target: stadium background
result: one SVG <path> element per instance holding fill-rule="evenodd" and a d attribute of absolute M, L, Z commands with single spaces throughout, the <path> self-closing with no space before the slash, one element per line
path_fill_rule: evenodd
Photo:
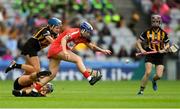
<path fill-rule="evenodd" d="M 88 49 L 82 44 L 76 47 L 77 53 L 83 57 L 85 62 L 87 66 L 96 69 L 100 69 L 105 76 L 103 80 L 110 79 L 110 80 L 135 79 L 140 79 L 144 71 L 143 67 L 143 58 L 134 57 L 137 51 L 135 47 L 135 40 L 139 37 L 140 33 L 144 31 L 150 24 L 150 15 L 154 13 L 161 14 L 163 22 L 162 26 L 169 35 L 171 42 L 179 44 L 180 38 L 180 18 L 179 3 L 175 0 L 126 0 L 128 1 L 120 0 L 51 0 L 11 0 L 7 1 L 5 0 L 1 0 L 0 11 L 0 76 L 0 80 L 10 79 L 14 79 L 22 73 L 10 73 L 7 75 L 4 74 L 4 69 L 9 63 L 13 58 L 20 63 L 24 63 L 24 60 L 20 53 L 22 46 L 28 38 L 30 38 L 37 29 L 38 28 L 47 24 L 47 19 L 54 16 L 61 19 L 63 22 L 63 27 L 62 31 L 70 27 L 77 27 L 81 20 L 88 20 L 92 24 L 94 28 L 94 32 L 91 38 L 92 41 L 96 43 L 101 47 L 109 49 L 113 52 L 111 56 L 106 56 L 97 52 L 93 52 Z M 179 53 L 167 56 L 165 62 L 165 66 L 166 66 L 164 79 L 175 80 L 180 79 L 179 60 Z M 61 76 L 66 75 L 65 79 L 69 79 L 69 80 L 81 78 L 72 75 L 77 75 L 75 65 L 68 63 L 62 65 L 61 70 L 59 74 L 56 79 L 62 79 Z M 39 54 L 41 62 L 42 69 L 47 69 L 48 64 L 48 60 L 46 56 L 48 48 Z M 126 63 L 127 58 L 131 62 Z"/>
<path fill-rule="evenodd" d="M 139 103 L 140 107 L 145 105 L 140 103 L 147 98 L 140 100 L 134 96 L 139 87 L 139 82 L 128 81 L 120 81 L 123 80 L 140 80 L 144 72 L 144 58 L 135 57 L 136 50 L 135 45 L 135 41 L 146 28 L 150 26 L 150 14 L 157 13 L 161 15 L 163 22 L 162 27 L 169 35 L 170 41 L 179 45 L 180 45 L 180 5 L 178 0 L 0 0 L 0 82 L 1 96 L 0 94 L 1 107 L 6 107 L 10 102 L 3 102 L 3 99 L 14 100 L 12 97 L 8 98 L 10 95 L 12 81 L 22 74 L 22 70 L 15 70 L 7 74 L 3 73 L 6 66 L 14 59 L 20 63 L 24 63 L 24 59 L 20 54 L 21 49 L 26 40 L 32 36 L 36 29 L 43 25 L 46 25 L 48 18 L 54 16 L 61 19 L 63 22 L 63 30 L 72 27 L 77 27 L 80 21 L 86 19 L 94 26 L 94 32 L 91 38 L 92 41 L 96 43 L 101 47 L 109 49 L 113 52 L 111 56 L 106 56 L 98 52 L 93 52 L 88 49 L 81 43 L 77 48 L 77 53 L 82 56 L 86 65 L 91 68 L 98 69 L 104 74 L 102 79 L 105 83 L 98 84 L 96 88 L 102 91 L 102 87 L 113 94 L 113 91 L 108 88 L 112 81 L 105 81 L 107 80 L 111 80 L 116 82 L 114 86 L 116 90 L 120 93 L 119 98 L 122 103 L 109 105 L 105 102 L 104 106 L 109 107 L 113 106 L 116 107 L 122 106 L 123 107 L 128 107 L 138 106 L 134 101 L 132 105 L 128 104 L 123 104 L 124 100 L 131 103 L 132 100 L 128 101 L 132 96 Z M 164 94 L 164 98 L 171 101 L 173 97 L 176 98 L 174 102 L 166 107 L 180 107 L 177 103 L 180 99 L 177 97 L 178 93 L 178 81 L 174 82 L 168 81 L 165 80 L 176 80 L 180 79 L 180 57 L 179 52 L 172 55 L 167 55 L 164 62 L 166 68 L 163 78 L 165 81 L 160 84 L 164 84 L 163 89 L 167 85 L 172 87 L 166 91 L 171 91 L 171 89 L 177 88 L 173 96 Z M 77 70 L 75 65 L 71 63 L 61 62 L 60 70 L 55 80 L 82 80 L 83 78 L 81 74 Z M 60 83 L 62 87 L 66 87 L 67 90 L 61 89 L 56 85 L 56 90 L 61 90 L 59 93 L 55 92 L 50 99 L 58 97 L 66 100 L 72 98 L 65 95 L 68 93 L 76 93 L 74 92 L 68 92 L 68 88 L 65 86 L 73 87 L 76 92 L 80 90 L 73 85 L 80 84 L 81 88 L 85 87 L 85 95 L 90 90 L 94 93 L 98 94 L 95 89 L 91 89 L 85 86 L 87 83 L 75 81 L 68 83 L 64 82 Z M 48 60 L 46 56 L 48 48 L 39 53 L 42 69 L 48 69 Z M 147 91 L 149 103 L 153 99 L 149 96 L 153 96 L 151 91 Z M 162 102 L 163 100 L 160 94 L 156 101 Z M 110 100 L 111 95 L 104 95 L 108 97 L 102 100 Z M 68 106 L 68 102 L 66 106 L 62 104 L 62 107 L 72 107 L 73 103 Z M 161 105 L 154 104 L 154 106 L 160 107 L 167 104 L 159 104 Z M 6 87 L 7 92 L 1 90 Z M 75 102 L 74 105 L 80 106 L 81 105 Z M 151 103 L 144 107 L 151 107 Z M 59 84 L 59 81 L 54 81 L 54 83 Z M 111 102 L 116 102 L 114 97 Z M 91 102 L 90 107 L 95 107 Z M 27 105 L 32 103 L 29 100 Z M 127 87 L 134 88 L 129 90 Z M 80 101 L 84 98 L 79 97 Z M 103 106 L 95 105 L 98 107 L 104 107 Z M 81 106 L 86 108 L 86 105 Z M 47 103 L 47 105 L 54 107 Z M 73 90 L 70 87 L 69 90 Z M 125 96 L 129 94 L 129 97 Z M 17 107 L 17 105 L 11 105 Z M 33 108 L 33 105 L 29 106 Z M 54 106 L 58 108 L 58 105 Z M 2 94 L 7 94 L 3 96 Z M 176 86 L 172 85 L 176 84 Z"/>

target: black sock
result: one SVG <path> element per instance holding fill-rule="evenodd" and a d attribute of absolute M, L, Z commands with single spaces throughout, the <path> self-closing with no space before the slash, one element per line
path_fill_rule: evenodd
<path fill-rule="evenodd" d="M 12 93 L 13 95 L 18 97 L 21 96 L 25 96 L 26 94 L 26 92 L 25 91 L 17 90 L 13 90 Z"/>
<path fill-rule="evenodd" d="M 140 90 L 140 91 L 144 91 L 145 87 L 142 87 L 141 85 Z"/>
<path fill-rule="evenodd" d="M 22 96 L 26 96 L 26 94 L 27 96 L 26 91 L 22 91 Z"/>
<path fill-rule="evenodd" d="M 44 70 L 46 71 L 41 71 L 38 73 L 37 74 L 37 78 L 39 78 L 41 76 L 47 76 L 51 75 L 51 72 L 47 70 L 48 71 Z"/>
<path fill-rule="evenodd" d="M 14 66 L 12 67 L 16 68 L 21 69 L 22 65 L 23 64 L 16 64 L 18 63 L 14 64 Z"/>
<path fill-rule="evenodd" d="M 154 81 L 160 80 L 160 78 L 158 77 L 154 77 L 153 80 Z"/>

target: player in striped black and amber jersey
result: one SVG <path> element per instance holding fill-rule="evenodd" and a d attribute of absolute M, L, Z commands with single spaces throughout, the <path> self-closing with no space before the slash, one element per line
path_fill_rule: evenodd
<path fill-rule="evenodd" d="M 21 54 L 25 56 L 26 60 L 25 64 L 19 64 L 14 61 L 12 61 L 10 65 L 7 67 L 5 72 L 7 73 L 9 71 L 15 68 L 17 68 L 25 70 L 25 75 L 27 74 L 31 74 L 33 72 L 39 72 L 40 70 L 40 64 L 38 56 L 38 52 L 43 49 L 47 47 L 49 45 L 55 40 L 58 35 L 60 31 L 60 28 L 62 24 L 61 20 L 60 20 L 57 18 L 51 18 L 48 20 L 48 24 L 47 26 L 42 28 L 38 31 L 29 39 L 27 41 L 23 47 Z"/>
<path fill-rule="evenodd" d="M 138 93 L 138 95 L 142 95 L 144 91 L 145 87 L 147 84 L 150 74 L 152 70 L 152 65 L 155 64 L 156 68 L 156 73 L 152 80 L 153 88 L 156 92 L 157 88 L 157 84 L 156 81 L 160 79 L 162 77 L 164 68 L 163 61 L 164 54 L 166 53 L 168 48 L 170 47 L 169 40 L 168 36 L 166 32 L 162 30 L 161 25 L 161 16 L 159 15 L 152 15 L 151 18 L 151 28 L 147 29 L 146 31 L 142 33 L 137 41 L 137 48 L 141 51 L 139 52 L 144 53 L 148 51 L 157 51 L 157 53 L 155 54 L 150 54 L 145 56 L 145 69 L 146 67 L 145 73 L 142 79 L 141 83 L 140 90 Z M 143 49 L 142 44 L 144 44 L 145 45 Z"/>

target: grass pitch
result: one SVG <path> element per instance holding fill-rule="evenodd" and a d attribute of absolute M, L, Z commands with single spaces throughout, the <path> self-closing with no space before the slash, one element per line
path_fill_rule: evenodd
<path fill-rule="evenodd" d="M 54 92 L 46 97 L 35 98 L 31 97 L 14 97 L 11 93 L 13 81 L 0 81 L 0 108 L 180 108 L 180 81 L 164 81 L 160 80 L 162 81 L 158 81 L 158 91 L 154 92 L 152 89 L 151 83 L 149 82 L 147 87 L 143 96 L 140 96 L 136 95 L 139 88 L 140 81 L 102 81 L 98 82 L 95 86 L 90 86 L 88 82 L 86 81 L 53 81 L 54 87 L 55 88 Z"/>

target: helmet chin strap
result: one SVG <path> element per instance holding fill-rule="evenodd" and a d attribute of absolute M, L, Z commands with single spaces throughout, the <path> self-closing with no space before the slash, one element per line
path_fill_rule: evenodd
<path fill-rule="evenodd" d="M 52 25 L 48 25 L 51 30 L 55 27 L 54 25 L 50 26 Z"/>
<path fill-rule="evenodd" d="M 84 33 L 85 31 L 85 29 L 83 29 L 82 28 L 81 33 Z"/>

